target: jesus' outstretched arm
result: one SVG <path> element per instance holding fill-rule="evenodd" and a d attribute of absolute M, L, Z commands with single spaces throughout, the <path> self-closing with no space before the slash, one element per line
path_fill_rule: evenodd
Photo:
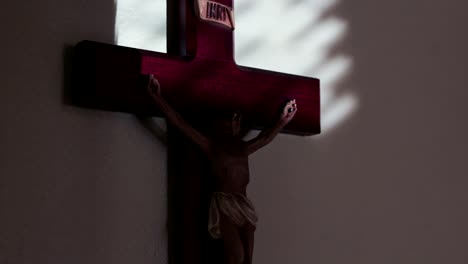
<path fill-rule="evenodd" d="M 208 153 L 210 148 L 210 143 L 208 139 L 192 127 L 165 101 L 161 95 L 160 85 L 156 78 L 152 75 L 150 75 L 148 84 L 147 88 L 149 93 L 154 101 L 158 107 L 163 113 L 167 119 L 171 124 L 175 126 L 181 131 L 190 139 L 195 143 L 206 153 Z"/>
<path fill-rule="evenodd" d="M 258 136 L 247 142 L 247 151 L 249 155 L 266 145 L 272 141 L 281 130 L 285 126 L 292 120 L 297 111 L 297 105 L 295 100 L 290 100 L 283 109 L 281 115 L 276 124 L 271 127 L 264 130 L 259 133 Z"/>

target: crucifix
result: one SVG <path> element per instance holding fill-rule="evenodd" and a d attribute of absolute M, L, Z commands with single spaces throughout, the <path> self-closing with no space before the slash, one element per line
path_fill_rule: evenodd
<path fill-rule="evenodd" d="M 166 113 L 154 105 L 154 96 L 160 93 L 166 102 L 193 130 L 205 135 L 221 133 L 223 123 L 228 119 L 231 125 L 239 121 L 231 115 L 238 112 L 253 128 L 264 129 L 272 126 L 283 110 L 294 111 L 295 117 L 285 126 L 280 126 L 281 132 L 299 135 L 312 135 L 320 132 L 320 104 L 318 79 L 250 68 L 237 65 L 233 58 L 233 32 L 235 24 L 232 0 L 168 0 L 168 54 L 141 50 L 88 41 L 79 42 L 75 48 L 73 71 L 72 101 L 79 106 L 105 110 L 127 112 L 141 115 L 162 116 Z M 170 263 L 185 264 L 208 263 L 224 263 L 226 241 L 213 239 L 208 231 L 209 213 L 213 195 L 217 187 L 212 165 L 204 151 L 176 126 L 168 124 L 168 187 L 169 201 L 168 214 Z M 250 263 L 248 258 L 244 257 L 245 263 Z M 295 102 L 300 110 L 295 111 Z M 148 87 L 154 90 L 148 94 Z"/>

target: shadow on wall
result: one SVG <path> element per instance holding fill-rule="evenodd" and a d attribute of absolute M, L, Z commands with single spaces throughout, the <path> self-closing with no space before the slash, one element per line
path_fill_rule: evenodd
<path fill-rule="evenodd" d="M 48 0 L 44 1 L 10 2 L 2 5 L 2 26 L 10 27 L 4 31 L 8 37 L 2 40 L 2 50 L 7 52 L 1 56 L 7 62 L 0 68 L 5 81 L 2 90 L 1 102 L 2 122 L 9 125 L 2 127 L 1 137 L 0 180 L 0 263 L 111 263 L 98 251 L 105 250 L 96 235 L 101 226 L 108 225 L 97 201 L 110 197 L 105 187 L 106 183 L 99 180 L 104 141 L 105 135 L 99 133 L 99 127 L 87 126 L 89 120 L 94 119 L 90 113 L 64 106 L 62 100 L 64 79 L 63 68 L 69 63 L 66 54 L 64 63 L 62 50 L 82 39 L 91 39 L 110 42 L 114 40 L 115 5 L 113 0 L 91 2 L 87 1 L 67 1 Z"/>
<path fill-rule="evenodd" d="M 467 22 L 465 13 L 468 3 L 461 1 L 357 1 L 341 1 L 323 16 L 333 15 L 348 22 L 347 36 L 335 45 L 332 52 L 348 53 L 353 59 L 352 73 L 342 80 L 343 87 L 352 87 L 352 92 L 359 100 L 359 106 L 350 118 L 342 122 L 337 128 L 311 139 L 307 145 L 302 138 L 284 137 L 262 155 L 256 156 L 253 175 L 257 176 L 251 190 L 265 220 L 259 228 L 257 259 L 260 263 L 383 263 L 432 263 L 465 263 L 468 257 L 464 248 L 468 236 L 466 204 L 468 200 L 466 192 L 467 181 L 466 153 L 468 126 L 463 119 L 468 110 L 466 103 L 468 96 L 466 73 L 468 53 L 468 39 L 463 27 Z M 271 168 L 273 154 L 278 156 L 278 162 Z M 278 225 L 290 228 L 285 232 L 278 231 Z"/>

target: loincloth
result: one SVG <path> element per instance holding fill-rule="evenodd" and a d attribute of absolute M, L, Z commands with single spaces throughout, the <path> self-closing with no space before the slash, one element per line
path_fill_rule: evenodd
<path fill-rule="evenodd" d="M 215 239 L 221 238 L 220 221 L 220 212 L 226 216 L 237 226 L 241 227 L 247 225 L 256 226 L 257 216 L 252 203 L 244 194 L 238 193 L 234 193 L 214 192 L 211 201 L 209 212 L 209 216 L 208 229 L 211 236 Z"/>

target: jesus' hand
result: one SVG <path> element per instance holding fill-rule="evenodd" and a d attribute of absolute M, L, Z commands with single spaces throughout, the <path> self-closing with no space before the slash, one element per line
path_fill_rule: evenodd
<path fill-rule="evenodd" d="M 290 100 L 283 109 L 283 111 L 281 117 L 281 121 L 285 124 L 289 123 L 293 118 L 297 111 L 297 105 L 295 99 L 291 100 Z"/>
<path fill-rule="evenodd" d="M 149 79 L 147 87 L 148 93 L 154 98 L 160 98 L 161 96 L 161 90 L 160 85 L 157 79 L 151 74 L 149 77 Z"/>

